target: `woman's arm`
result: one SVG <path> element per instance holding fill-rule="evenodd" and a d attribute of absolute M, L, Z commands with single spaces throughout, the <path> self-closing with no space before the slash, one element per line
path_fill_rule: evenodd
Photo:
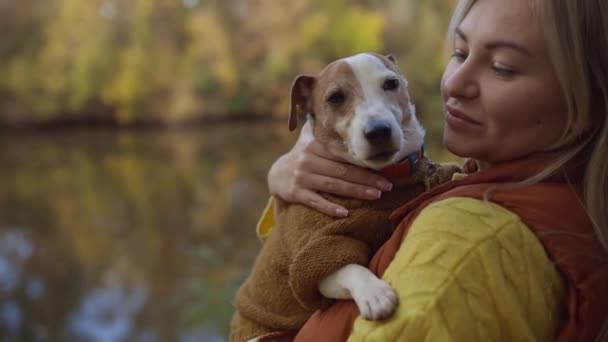
<path fill-rule="evenodd" d="M 551 341 L 560 327 L 565 286 L 560 274 L 536 237 L 517 215 L 498 205 L 476 199 L 455 197 L 434 203 L 423 210 L 412 223 L 400 248 L 382 278 L 394 287 L 399 297 L 399 308 L 390 320 L 375 322 L 357 318 L 350 341 Z"/>
<path fill-rule="evenodd" d="M 373 200 L 381 197 L 381 191 L 390 191 L 393 185 L 384 178 L 369 170 L 337 160 L 326 152 L 320 144 L 314 140 L 310 125 L 308 121 L 303 127 L 298 140 L 291 150 L 276 161 L 272 166 L 268 174 L 268 181 L 270 193 L 277 199 L 277 205 L 281 206 L 285 203 L 300 203 L 332 216 L 343 217 L 348 215 L 347 209 L 329 201 L 322 197 L 316 192 L 320 191 L 353 198 Z"/>

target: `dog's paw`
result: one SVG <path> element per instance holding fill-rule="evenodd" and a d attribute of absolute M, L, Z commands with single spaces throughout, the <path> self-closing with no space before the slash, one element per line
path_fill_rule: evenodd
<path fill-rule="evenodd" d="M 372 320 L 380 320 L 389 317 L 394 311 L 398 304 L 398 298 L 395 292 L 391 286 L 383 280 L 375 278 L 368 283 L 362 284 L 351 292 L 353 298 L 358 307 L 361 314 L 365 319 Z"/>

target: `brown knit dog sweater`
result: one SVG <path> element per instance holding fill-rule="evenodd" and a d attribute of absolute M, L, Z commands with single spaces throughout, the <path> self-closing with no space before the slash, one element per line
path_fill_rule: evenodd
<path fill-rule="evenodd" d="M 315 311 L 330 304 L 331 300 L 323 297 L 318 290 L 319 283 L 331 273 L 348 264 L 358 264 L 366 266 L 374 253 L 391 235 L 393 227 L 388 218 L 392 211 L 426 190 L 450 180 L 453 173 L 459 171 L 457 166 L 435 164 L 425 157 L 417 162 L 413 174 L 393 179 L 394 189 L 383 194 L 381 199 L 373 201 L 355 200 L 324 194 L 330 201 L 340 204 L 349 210 L 349 216 L 345 218 L 334 218 L 299 204 L 290 205 L 277 214 L 274 230 L 265 242 L 255 262 L 252 272 L 238 291 L 235 298 L 236 312 L 231 323 L 230 341 L 238 342 L 280 331 L 297 331 Z"/>

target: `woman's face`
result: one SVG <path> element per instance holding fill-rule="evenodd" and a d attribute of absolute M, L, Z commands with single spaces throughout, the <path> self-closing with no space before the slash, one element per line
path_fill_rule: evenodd
<path fill-rule="evenodd" d="M 445 114 L 444 143 L 449 151 L 459 156 L 472 158 L 491 163 L 519 158 L 535 152 L 545 150 L 561 136 L 567 120 L 567 109 L 559 83 L 549 59 L 545 44 L 541 26 L 529 0 L 478 0 L 456 30 L 453 54 L 443 75 L 441 87 Z"/>

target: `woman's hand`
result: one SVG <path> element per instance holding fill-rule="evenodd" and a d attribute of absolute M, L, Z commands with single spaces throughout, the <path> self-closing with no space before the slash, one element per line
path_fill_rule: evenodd
<path fill-rule="evenodd" d="M 352 198 L 372 200 L 380 198 L 382 191 L 390 191 L 393 185 L 384 178 L 373 172 L 363 168 L 342 162 L 329 155 L 313 137 L 310 125 L 308 121 L 303 127 L 298 140 L 292 149 L 273 164 L 268 174 L 268 181 L 270 192 L 277 199 L 289 203 L 300 203 L 332 216 L 343 217 L 349 215 L 345 208 L 329 201 L 319 195 L 317 191 L 325 192 Z M 278 201 L 279 206 L 285 204 Z"/>

